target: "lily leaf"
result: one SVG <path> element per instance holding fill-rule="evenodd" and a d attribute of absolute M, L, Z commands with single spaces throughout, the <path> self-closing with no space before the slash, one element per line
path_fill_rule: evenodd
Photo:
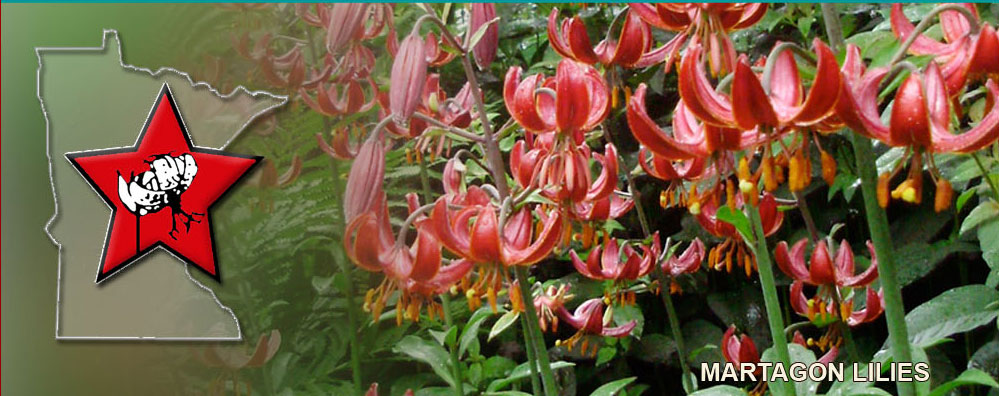
<path fill-rule="evenodd" d="M 906 315 L 906 322 L 908 326 L 910 342 L 919 347 L 928 347 L 939 343 L 954 334 L 966 332 L 988 323 L 995 319 L 999 311 L 994 308 L 989 308 L 989 304 L 999 300 L 999 292 L 984 285 L 969 285 L 948 290 L 914 309 Z"/>
<path fill-rule="evenodd" d="M 519 312 L 513 311 L 509 311 L 500 317 L 496 322 L 491 329 L 489 334 L 487 340 L 492 340 L 496 336 L 500 334 L 516 322 L 519 317 Z"/>
<path fill-rule="evenodd" d="M 637 377 L 629 377 L 610 382 L 603 385 L 598 388 L 591 393 L 591 396 L 614 396 L 619 395 L 622 390 L 628 385 L 636 380 Z"/>
<path fill-rule="evenodd" d="M 999 388 L 999 384 L 988 374 L 980 370 L 974 369 L 968 369 L 955 379 L 942 384 L 932 391 L 928 396 L 943 396 L 953 389 L 962 386 L 971 386 L 978 385 L 987 386 L 993 388 Z"/>
<path fill-rule="evenodd" d="M 454 385 L 454 379 L 451 374 L 447 364 L 451 358 L 445 349 L 439 345 L 431 341 L 425 340 L 414 335 L 408 335 L 399 341 L 393 350 L 394 353 L 404 354 L 429 365 L 437 375 L 450 385 Z"/>

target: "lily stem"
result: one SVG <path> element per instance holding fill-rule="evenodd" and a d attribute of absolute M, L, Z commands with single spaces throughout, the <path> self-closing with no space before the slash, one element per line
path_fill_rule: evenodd
<path fill-rule="evenodd" d="M 536 347 L 531 342 L 530 337 L 531 333 L 527 321 L 526 315 L 521 315 L 520 318 L 523 335 L 527 344 L 526 353 L 528 359 L 529 373 L 531 380 L 532 394 L 537 395 L 542 394 L 542 390 L 540 380 L 538 375 L 539 371 L 536 364 L 535 351 Z"/>
<path fill-rule="evenodd" d="M 514 271 L 520 288 L 521 294 L 525 300 L 524 306 L 525 310 L 526 334 L 529 339 L 529 347 L 534 347 L 534 361 L 528 363 L 533 366 L 537 366 L 541 374 L 542 384 L 545 396 L 558 396 L 558 392 L 553 373 L 551 369 L 547 348 L 545 347 L 543 335 L 539 326 L 537 316 L 533 302 L 530 298 L 531 294 L 531 289 L 528 277 L 527 268 L 522 266 L 515 266 Z"/>
<path fill-rule="evenodd" d="M 456 344 L 448 345 L 451 361 L 452 376 L 454 377 L 454 389 L 457 396 L 464 396 L 463 383 L 463 379 L 459 351 Z M 426 160 L 422 155 L 417 155 L 419 161 L 423 200 L 428 203 L 432 201 L 432 194 Z M 450 295 L 446 292 L 440 294 L 446 330 L 449 333 L 454 326 L 450 306 Z"/>
<path fill-rule="evenodd" d="M 772 263 L 758 207 L 747 205 L 750 223 L 753 227 L 753 240 L 761 285 L 774 349 L 780 362 L 785 367 L 789 367 L 791 362 L 780 303 L 776 287 Z M 784 394 L 795 396 L 795 388 L 791 382 L 784 382 L 776 385 L 784 387 Z"/>
<path fill-rule="evenodd" d="M 660 266 L 656 264 L 660 273 L 660 293 L 667 312 L 669 322 L 680 362 L 681 369 L 683 374 L 682 383 L 684 393 L 687 394 L 694 390 L 691 380 L 693 378 L 688 364 L 685 345 L 678 316 L 675 309 L 670 292 L 669 283 L 672 280 L 662 271 Z"/>
<path fill-rule="evenodd" d="M 794 192 L 793 195 L 797 202 L 797 206 L 802 216 L 807 229 L 813 242 L 816 243 L 819 241 L 819 233 L 804 195 L 799 192 Z"/>
<path fill-rule="evenodd" d="M 350 361 L 352 378 L 355 394 L 363 394 L 362 376 L 360 358 L 360 342 L 358 320 L 358 315 L 355 304 L 353 303 L 355 294 L 354 283 L 351 277 L 351 269 L 344 257 L 340 254 L 338 250 L 334 250 L 333 255 L 334 261 L 336 261 L 347 280 L 344 291 L 346 302 L 348 327 L 350 330 Z M 331 158 L 331 171 L 333 179 L 333 190 L 336 197 L 342 197 L 343 188 L 340 179 L 340 174 L 337 160 Z M 339 214 L 336 218 L 335 229 L 340 230 L 345 229 L 343 214 Z"/>
<path fill-rule="evenodd" d="M 979 169 L 982 175 L 982 176 L 990 187 L 996 200 L 996 202 L 999 202 L 999 189 L 996 185 L 994 180 L 990 176 L 988 172 L 977 153 L 971 153 L 971 155 Z"/>
<path fill-rule="evenodd" d="M 484 104 L 477 77 L 469 53 L 465 52 L 461 58 L 463 68 L 471 90 L 471 95 L 475 103 L 482 130 L 482 142 L 492 178 L 501 200 L 509 196 L 509 188 L 507 184 L 504 161 Z M 534 361 L 530 364 L 537 367 L 541 374 L 544 392 L 545 396 L 556 396 L 558 393 L 544 343 L 543 335 L 538 324 L 538 317 L 534 308 L 531 291 L 526 268 L 517 265 L 514 271 L 516 278 L 519 283 L 524 301 L 528 335 L 528 347 L 534 348 Z"/>
<path fill-rule="evenodd" d="M 901 286 L 898 282 L 893 246 L 887 217 L 877 200 L 877 169 L 870 139 L 855 133 L 851 134 L 856 160 L 857 169 L 860 177 L 866 215 L 871 236 L 878 262 L 878 269 L 883 290 L 885 305 L 884 310 L 888 328 L 892 356 L 896 362 L 912 362 L 912 358 L 905 319 L 905 312 L 901 292 Z M 915 394 L 915 388 L 912 382 L 896 382 L 899 396 L 911 396 Z"/>
<path fill-rule="evenodd" d="M 828 3 L 821 3 L 821 9 L 828 38 L 833 50 L 838 53 L 844 49 L 844 38 L 842 28 L 839 22 L 839 17 L 836 12 L 834 4 Z"/>

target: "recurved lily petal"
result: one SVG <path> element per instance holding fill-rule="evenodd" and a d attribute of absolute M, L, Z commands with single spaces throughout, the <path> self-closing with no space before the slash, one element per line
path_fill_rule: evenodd
<path fill-rule="evenodd" d="M 744 53 L 736 64 L 734 78 L 732 84 L 732 115 L 739 127 L 743 129 L 752 129 L 758 126 L 777 127 L 779 123 L 774 107 L 755 74 L 750 67 Z M 786 51 L 780 57 L 791 57 L 790 53 Z M 779 64 L 785 63 L 778 60 Z M 779 90 L 773 93 L 783 92 Z M 797 77 L 795 65 L 795 76 Z"/>
<path fill-rule="evenodd" d="M 535 105 L 535 90 L 539 88 L 544 76 L 540 74 L 532 75 L 521 81 L 522 68 L 514 66 L 509 69 L 505 77 L 504 92 L 504 102 L 512 118 L 527 131 L 534 133 L 541 133 L 550 131 L 554 129 L 554 125 L 542 119 Z"/>
<path fill-rule="evenodd" d="M 954 152 L 967 153 L 976 151 L 985 147 L 999 139 L 999 88 L 994 80 L 990 80 L 986 83 L 989 99 L 986 103 L 992 103 L 992 106 L 978 124 L 961 134 L 957 135 L 950 133 L 949 130 L 935 125 L 932 132 L 935 152 Z"/>
<path fill-rule="evenodd" d="M 729 362 L 734 364 L 751 363 L 758 363 L 760 360 L 759 354 L 754 342 L 747 335 L 743 334 L 737 337 L 735 334 L 735 325 L 729 327 L 723 335 L 721 348 L 724 358 Z"/>
<path fill-rule="evenodd" d="M 703 51 L 700 44 L 694 43 L 688 46 L 688 48 L 682 59 L 679 74 L 678 90 L 687 107 L 696 117 L 705 122 L 719 127 L 733 127 L 735 123 L 731 101 L 724 95 L 717 93 L 708 80 L 701 64 L 701 55 Z"/>
<path fill-rule="evenodd" d="M 885 68 L 878 68 L 870 70 L 865 70 L 859 47 L 852 44 L 847 44 L 847 54 L 841 69 L 842 79 L 841 90 L 836 107 L 836 115 L 847 125 L 856 132 L 871 138 L 889 142 L 889 128 L 881 122 L 878 106 L 878 93 L 881 81 L 889 71 Z"/>
<path fill-rule="evenodd" d="M 884 311 L 884 300 L 883 291 L 879 291 L 875 292 L 872 288 L 868 287 L 866 293 L 866 306 L 862 309 L 857 311 L 853 311 L 846 321 L 848 325 L 852 327 L 868 322 L 872 321 L 878 317 Z"/>
<path fill-rule="evenodd" d="M 687 111 L 683 101 L 677 104 L 673 122 L 673 136 L 668 135 L 647 115 L 645 99 L 647 86 L 642 82 L 632 96 L 627 108 L 626 115 L 629 126 L 635 138 L 646 148 L 664 159 L 675 160 L 684 160 L 698 158 L 709 154 L 704 145 L 704 135 L 694 133 L 695 129 L 700 129 L 695 118 Z"/>
<path fill-rule="evenodd" d="M 393 121 L 399 126 L 407 126 L 409 119 L 416 110 L 420 103 L 427 74 L 427 60 L 425 56 L 424 40 L 414 31 L 402 41 L 397 55 L 394 60 L 391 72 L 390 105 Z"/>
<path fill-rule="evenodd" d="M 681 255 L 677 256 L 673 256 L 669 258 L 662 263 L 662 270 L 674 278 L 683 274 L 696 272 L 699 268 L 705 256 L 706 251 L 703 243 L 699 238 L 695 238 Z"/>
<path fill-rule="evenodd" d="M 867 245 L 868 249 L 871 256 L 870 265 L 865 271 L 859 274 L 854 275 L 854 255 L 848 243 L 844 240 L 837 252 L 835 261 L 837 274 L 837 283 L 842 286 L 853 287 L 870 285 L 878 276 L 878 263 L 873 244 L 868 240 Z"/>
<path fill-rule="evenodd" d="M 612 30 L 608 30 L 608 37 L 597 45 L 594 51 L 602 64 L 607 65 L 619 65 L 625 67 L 631 67 L 640 61 L 645 53 L 651 49 L 652 40 L 651 31 L 648 25 L 644 23 L 638 15 L 625 10 L 623 25 L 619 36 L 615 38 L 611 36 Z"/>
<path fill-rule="evenodd" d="M 594 52 L 585 25 L 578 16 L 563 20 L 561 24 L 561 30 L 558 22 L 559 8 L 553 8 L 548 18 L 547 29 L 549 41 L 553 49 L 563 57 L 589 64 L 595 64 L 598 60 L 597 56 Z"/>
<path fill-rule="evenodd" d="M 587 191 L 585 201 L 593 201 L 603 199 L 608 197 L 615 191 L 618 181 L 618 158 L 616 149 L 613 144 L 609 143 L 605 145 L 605 150 L 604 154 L 593 153 L 593 157 L 602 165 L 602 170 L 600 174 Z"/>
<path fill-rule="evenodd" d="M 537 236 L 533 243 L 524 248 L 520 248 L 508 246 L 504 247 L 503 254 L 503 263 L 508 266 L 517 265 L 531 265 L 543 259 L 549 255 L 561 239 L 563 218 L 561 211 L 554 211 L 554 213 L 543 220 L 542 230 Z"/>
<path fill-rule="evenodd" d="M 783 272 L 793 279 L 799 281 L 810 280 L 810 275 L 807 267 L 805 264 L 805 250 L 807 246 L 808 239 L 803 239 L 795 243 L 789 253 L 786 241 L 780 241 L 777 246 L 775 253 L 775 260 L 782 272 Z"/>

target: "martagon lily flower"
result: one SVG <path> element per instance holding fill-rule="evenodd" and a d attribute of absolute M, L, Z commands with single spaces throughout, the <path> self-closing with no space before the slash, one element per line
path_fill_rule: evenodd
<path fill-rule="evenodd" d="M 609 114 L 609 91 L 604 79 L 593 67 L 570 60 L 561 60 L 558 65 L 555 77 L 544 78 L 540 73 L 521 80 L 522 71 L 521 67 L 511 67 L 505 76 L 504 93 L 504 102 L 511 117 L 528 132 L 535 134 L 541 134 L 554 132 L 560 136 L 569 136 L 575 146 L 583 143 L 584 133 L 596 128 Z"/>
<path fill-rule="evenodd" d="M 562 228 L 562 215 L 557 211 L 543 219 L 540 230 L 535 237 L 533 216 L 526 206 L 505 217 L 504 222 L 500 222 L 499 208 L 488 202 L 469 205 L 455 210 L 450 207 L 448 197 L 444 196 L 437 201 L 430 216 L 430 221 L 439 240 L 448 251 L 480 267 L 478 282 L 468 287 L 468 298 L 486 296 L 495 312 L 496 294 L 508 276 L 506 268 L 514 265 L 526 266 L 544 259 L 554 248 L 560 239 Z"/>
<path fill-rule="evenodd" d="M 844 76 L 841 98 L 837 108 L 838 117 L 856 132 L 881 141 L 891 146 L 908 148 L 906 155 L 911 157 L 910 176 L 890 194 L 894 198 L 917 204 L 922 200 L 922 174 L 924 154 L 930 165 L 931 176 L 936 180 L 935 210 L 939 212 L 949 207 L 953 190 L 948 181 L 941 176 L 932 159 L 934 153 L 969 153 L 982 149 L 999 139 L 999 86 L 991 79 L 986 83 L 988 103 L 992 103 L 980 121 L 963 132 L 956 134 L 952 132 L 952 106 L 947 93 L 946 83 L 936 63 L 932 62 L 921 72 L 912 72 L 896 91 L 888 125 L 883 124 L 879 115 L 878 102 L 878 86 L 889 71 L 884 68 L 866 70 L 861 60 L 859 47 L 850 45 L 841 71 Z M 890 179 L 901 169 L 902 160 L 897 165 L 891 172 L 880 175 L 878 190 L 879 205 L 886 207 L 889 201 Z"/>
<path fill-rule="evenodd" d="M 688 47 L 698 44 L 706 47 L 709 55 L 710 68 L 713 75 L 723 75 L 731 71 L 736 58 L 736 53 L 729 34 L 734 31 L 745 29 L 757 23 L 766 14 L 768 4 L 759 3 L 629 3 L 630 9 L 649 24 L 660 29 L 677 32 L 676 36 L 660 48 L 645 55 L 654 63 L 665 61 L 666 72 L 668 73 L 673 63 L 677 58 L 680 51 L 689 40 Z"/>
<path fill-rule="evenodd" d="M 615 287 L 624 286 L 626 281 L 633 281 L 650 273 L 660 253 L 658 232 L 653 237 L 651 247 L 641 244 L 642 253 L 638 252 L 627 243 L 621 248 L 616 238 L 611 238 L 605 235 L 603 244 L 595 246 L 589 253 L 586 261 L 581 260 L 575 250 L 570 251 L 570 258 L 577 272 L 588 278 L 601 281 L 614 281 Z M 617 293 L 616 288 L 610 301 L 616 299 L 625 304 L 634 304 L 635 293 L 631 292 Z"/>
<path fill-rule="evenodd" d="M 699 212 L 695 214 L 695 218 L 706 231 L 718 237 L 725 238 L 723 243 L 712 248 L 708 255 L 708 265 L 710 269 L 731 271 L 734 266 L 742 267 L 747 277 L 751 275 L 757 264 L 755 259 L 733 225 L 717 218 L 718 202 L 716 197 L 711 197 L 699 207 Z M 779 229 L 783 221 L 783 213 L 778 210 L 776 199 L 769 193 L 764 193 L 759 200 L 759 210 L 765 236 L 770 236 Z M 742 210 L 744 203 L 742 194 L 730 194 L 728 207 L 733 210 Z"/>
<path fill-rule="evenodd" d="M 548 37 L 553 49 L 562 56 L 582 63 L 591 64 L 600 63 L 606 66 L 617 65 L 624 67 L 645 67 L 639 61 L 645 53 L 651 49 L 653 40 L 649 26 L 639 18 L 637 14 L 629 10 L 625 11 L 614 20 L 624 19 L 618 37 L 611 36 L 613 29 L 608 29 L 608 36 L 595 47 L 591 47 L 591 42 L 582 19 L 578 16 L 562 20 L 561 24 L 558 23 L 559 8 L 553 8 L 548 19 Z"/>
<path fill-rule="evenodd" d="M 595 336 L 620 338 L 628 336 L 637 325 L 637 321 L 633 320 L 618 326 L 609 326 L 613 321 L 613 308 L 607 308 L 602 298 L 594 298 L 581 303 L 571 314 L 563 305 L 557 306 L 557 312 L 562 321 L 577 329 L 576 333 L 567 340 L 556 340 L 556 346 L 564 346 L 571 351 L 578 342 L 583 341 L 579 353 L 586 356 L 588 352 L 595 355 L 600 346 L 595 343 L 593 350 L 587 352 L 589 341 L 588 336 Z"/>
<path fill-rule="evenodd" d="M 680 286 L 675 279 L 679 276 L 685 274 L 694 273 L 700 269 L 700 265 L 706 254 L 705 246 L 699 238 L 695 238 L 683 253 L 678 256 L 672 256 L 667 259 L 662 261 L 661 267 L 664 274 L 668 275 L 670 279 L 670 288 L 669 293 L 676 294 L 683 292 Z"/>
<path fill-rule="evenodd" d="M 939 14 L 940 24 L 945 42 L 940 42 L 920 34 L 907 50 L 914 55 L 932 55 L 935 62 L 941 64 L 941 72 L 946 82 L 947 90 L 952 97 L 960 94 L 969 80 L 983 80 L 987 78 L 998 79 L 999 75 L 999 37 L 994 26 L 980 19 L 975 3 L 957 3 L 957 5 L 966 8 L 975 18 L 971 21 L 962 13 L 954 10 L 944 11 Z M 891 18 L 892 31 L 900 41 L 907 41 L 915 32 L 915 26 L 905 17 L 901 3 L 892 5 Z"/>
<path fill-rule="evenodd" d="M 792 308 L 799 314 L 820 325 L 842 320 L 850 326 L 854 326 L 874 320 L 883 310 L 883 294 L 876 292 L 869 286 L 878 277 L 877 262 L 873 246 L 868 241 L 868 248 L 872 256 L 870 267 L 860 274 L 855 274 L 855 260 L 851 247 L 846 241 L 842 241 L 833 260 L 825 241 L 818 241 L 807 265 L 804 252 L 809 242 L 807 238 L 799 241 L 789 250 L 786 242 L 780 242 L 775 252 L 775 259 L 780 269 L 794 280 L 790 288 Z M 866 288 L 866 307 L 858 311 L 853 311 L 856 290 Z M 819 287 L 815 297 L 807 298 L 804 294 L 804 285 Z"/>
<path fill-rule="evenodd" d="M 760 356 L 755 344 L 749 336 L 745 334 L 737 337 L 735 334 L 736 328 L 732 324 L 723 335 L 721 342 L 721 348 L 723 356 L 728 362 L 738 365 L 745 363 L 754 364 L 760 362 Z"/>

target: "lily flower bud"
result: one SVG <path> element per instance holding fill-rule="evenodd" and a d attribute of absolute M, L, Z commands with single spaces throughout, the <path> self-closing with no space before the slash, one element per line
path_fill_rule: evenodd
<path fill-rule="evenodd" d="M 416 110 L 421 101 L 425 83 L 427 79 L 427 63 L 425 45 L 425 40 L 419 36 L 417 32 L 413 32 L 402 41 L 393 63 L 391 71 L 390 100 L 390 108 L 395 124 L 407 127 L 409 119 Z"/>

